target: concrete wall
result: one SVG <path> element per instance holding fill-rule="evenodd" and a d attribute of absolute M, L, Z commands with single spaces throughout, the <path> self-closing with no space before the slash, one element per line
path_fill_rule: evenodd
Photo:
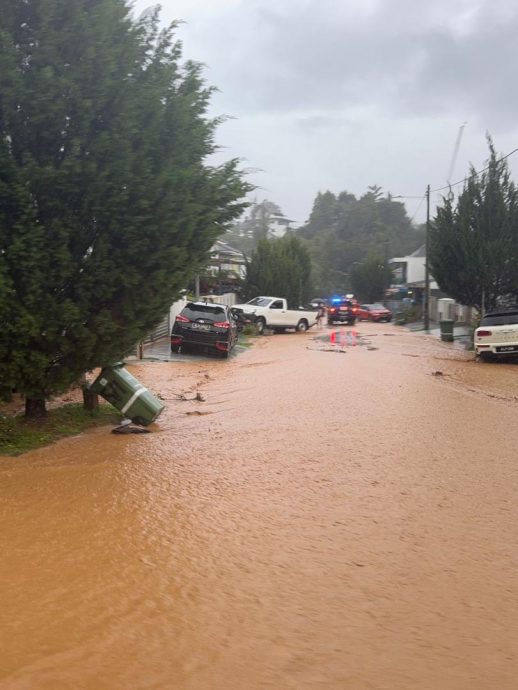
<path fill-rule="evenodd" d="M 236 293 L 228 293 L 221 295 L 203 295 L 198 298 L 202 301 L 206 300 L 210 302 L 231 306 L 236 304 Z M 185 305 L 189 301 L 184 297 L 172 304 L 170 308 L 169 316 L 171 327 L 176 317 L 181 311 Z"/>

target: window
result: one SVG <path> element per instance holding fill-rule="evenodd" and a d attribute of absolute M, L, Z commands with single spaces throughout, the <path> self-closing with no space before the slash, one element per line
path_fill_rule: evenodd
<path fill-rule="evenodd" d="M 192 321 L 199 319 L 202 319 L 213 322 L 227 320 L 227 315 L 224 307 L 220 305 L 192 303 L 188 303 L 182 311 L 182 314 Z"/>
<path fill-rule="evenodd" d="M 517 312 L 497 313 L 492 314 L 488 314 L 482 318 L 480 325 L 483 326 L 495 326 L 514 325 L 518 325 L 518 310 Z"/>

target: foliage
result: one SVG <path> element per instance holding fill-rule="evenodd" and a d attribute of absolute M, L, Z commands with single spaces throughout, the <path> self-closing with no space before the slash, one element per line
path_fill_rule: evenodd
<path fill-rule="evenodd" d="M 68 388 L 83 372 L 122 358 L 159 320 L 191 276 L 204 264 L 212 243 L 244 209 L 239 200 L 249 191 L 235 160 L 214 168 L 204 161 L 215 150 L 214 133 L 219 121 L 206 117 L 212 89 L 205 86 L 199 65 L 189 61 L 181 63 L 181 47 L 174 37 L 175 25 L 160 31 L 157 9 L 135 23 L 125 0 L 13 0 L 0 7 L 0 378 L 5 392 L 13 388 L 37 401 Z"/>
<path fill-rule="evenodd" d="M 351 274 L 351 283 L 353 291 L 358 299 L 362 302 L 369 303 L 373 303 L 382 300 L 388 287 L 390 287 L 392 279 L 392 270 L 384 263 L 382 258 L 374 256 L 370 256 L 364 262 L 354 265 Z"/>
<path fill-rule="evenodd" d="M 257 330 L 257 326 L 254 324 L 248 324 L 243 327 L 240 336 L 240 346 L 250 347 L 250 342 L 241 339 L 241 335 L 247 337 L 253 337 L 258 335 Z"/>
<path fill-rule="evenodd" d="M 72 403 L 51 410 L 45 418 L 40 420 L 28 420 L 19 416 L 13 417 L 0 415 L 0 455 L 16 456 L 32 449 L 48 445 L 61 438 L 76 435 L 88 429 L 93 427 L 120 423 L 122 417 L 111 405 L 103 404 L 91 412 L 84 410 L 81 404 Z"/>
<path fill-rule="evenodd" d="M 259 295 L 266 295 L 277 296 L 286 298 L 290 307 L 296 308 L 308 302 L 312 295 L 311 276 L 311 262 L 309 254 L 302 241 L 292 233 L 288 233 L 284 237 L 274 240 L 263 239 L 259 241 L 257 248 L 253 253 L 250 261 L 247 266 L 247 273 L 244 288 L 245 299 L 250 299 Z"/>
<path fill-rule="evenodd" d="M 274 219 L 283 218 L 282 211 L 278 205 L 266 199 L 262 201 L 254 203 L 250 206 L 245 217 L 232 226 L 222 239 L 249 257 L 261 239 L 275 239 L 272 230 L 272 226 Z"/>
<path fill-rule="evenodd" d="M 430 270 L 441 289 L 462 304 L 486 311 L 495 308 L 501 298 L 518 294 L 518 192 L 510 177 L 506 161 L 497 158 L 492 142 L 488 139 L 490 155 L 486 171 L 478 176 L 473 169 L 455 206 L 452 196 L 447 197 L 438 209 L 431 227 L 429 256 Z"/>
<path fill-rule="evenodd" d="M 351 274 L 354 264 L 365 261 L 370 255 L 383 256 L 383 263 L 392 256 L 408 254 L 418 248 L 424 242 L 424 232 L 422 228 L 415 228 L 408 217 L 403 203 L 396 201 L 389 195 L 383 198 L 380 187 L 372 186 L 364 195 L 357 199 L 354 195 L 344 191 L 336 195 L 329 191 L 317 194 L 308 223 L 298 231 L 298 235 L 306 239 L 313 263 L 315 287 L 318 294 L 328 294 L 345 292 L 351 288 Z"/>

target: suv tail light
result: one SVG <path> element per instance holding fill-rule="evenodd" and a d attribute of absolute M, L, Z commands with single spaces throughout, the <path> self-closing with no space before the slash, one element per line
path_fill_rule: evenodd
<path fill-rule="evenodd" d="M 225 321 L 221 322 L 215 322 L 214 321 L 213 326 L 227 329 L 230 328 L 230 324 L 228 321 Z"/>
<path fill-rule="evenodd" d="M 184 323 L 188 323 L 192 321 L 188 318 L 182 315 L 177 315 L 176 317 L 176 321 Z"/>
<path fill-rule="evenodd" d="M 337 311 L 337 308 L 335 307 L 329 307 L 329 312 L 333 313 L 333 312 Z"/>
<path fill-rule="evenodd" d="M 479 330 L 476 332 L 476 336 L 479 337 L 487 337 L 492 335 L 492 331 L 488 330 Z"/>

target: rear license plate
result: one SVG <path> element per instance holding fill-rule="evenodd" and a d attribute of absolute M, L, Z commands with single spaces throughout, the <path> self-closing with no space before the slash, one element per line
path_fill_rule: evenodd
<path fill-rule="evenodd" d="M 518 346 L 516 345 L 511 345 L 509 346 L 501 346 L 496 348 L 498 352 L 518 352 Z"/>
<path fill-rule="evenodd" d="M 340 307 L 339 310 L 342 311 L 348 311 L 348 308 L 346 307 Z"/>
<path fill-rule="evenodd" d="M 210 324 L 192 323 L 192 328 L 194 329 L 207 331 L 210 330 Z"/>

